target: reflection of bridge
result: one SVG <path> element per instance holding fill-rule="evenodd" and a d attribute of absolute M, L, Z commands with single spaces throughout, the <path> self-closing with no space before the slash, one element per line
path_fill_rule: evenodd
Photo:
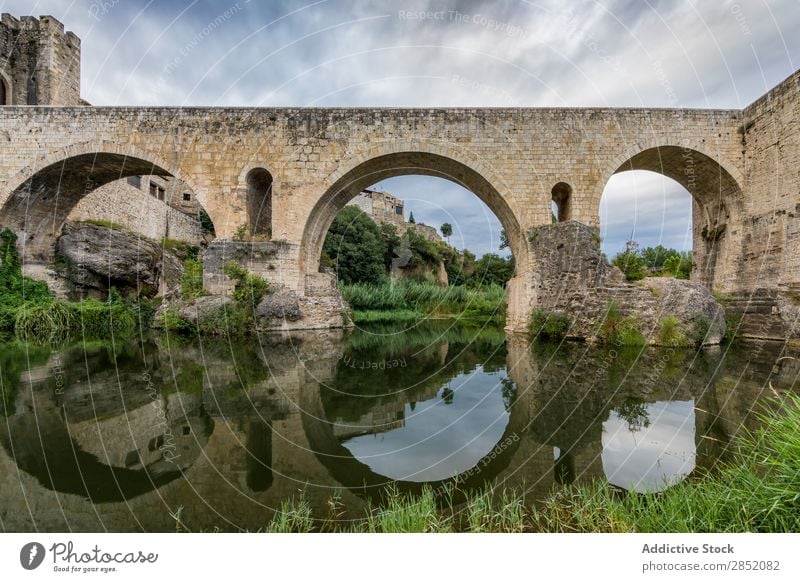
<path fill-rule="evenodd" d="M 322 515 L 327 511 L 326 501 L 338 489 L 345 505 L 356 516 L 366 496 L 379 495 L 385 478 L 373 473 L 342 448 L 320 403 L 320 382 L 331 381 L 341 357 L 343 342 L 333 337 L 326 342 L 301 342 L 266 346 L 264 362 L 274 374 L 239 391 L 226 388 L 239 382 L 229 363 L 207 352 L 202 389 L 195 393 L 164 393 L 173 368 L 166 364 L 151 371 L 155 383 L 161 386 L 160 407 L 127 376 L 135 368 L 120 362 L 121 385 L 112 372 L 98 372 L 79 382 L 71 377 L 64 394 L 54 396 L 53 368 L 64 363 L 61 355 L 22 377 L 15 412 L 0 435 L 0 517 L 6 530 L 58 530 L 139 529 L 168 530 L 175 527 L 169 512 L 183 506 L 182 518 L 190 528 L 262 528 L 280 502 L 304 489 L 310 502 Z M 637 391 L 637 383 L 661 382 L 654 399 L 697 401 L 695 429 L 698 465 L 708 465 L 718 454 L 709 447 L 722 446 L 729 432 L 742 424 L 752 395 L 742 392 L 751 388 L 756 395 L 764 378 L 741 381 L 738 368 L 712 378 L 702 374 L 681 380 L 685 368 L 677 361 L 678 375 L 643 362 L 635 381 L 609 389 L 589 384 L 561 385 L 567 376 L 554 369 L 542 369 L 552 354 L 534 354 L 523 340 L 509 340 L 508 366 L 519 391 L 506 432 L 495 451 L 458 479 L 460 488 L 479 487 L 490 477 L 504 485 L 525 487 L 533 498 L 542 498 L 554 483 L 602 475 L 600 436 L 607 413 Z M 561 367 L 588 378 L 596 366 L 576 349 L 563 356 Z M 158 444 L 166 426 L 173 433 L 180 458 L 168 464 Z M 177 370 L 201 357 L 192 347 L 171 353 Z M 714 370 L 719 356 L 709 355 L 708 370 Z M 160 422 L 159 408 L 165 411 L 166 425 Z M 554 446 L 562 453 L 554 460 Z"/>
<path fill-rule="evenodd" d="M 174 175 L 191 187 L 209 214 L 220 237 L 230 239 L 240 226 L 282 242 L 277 272 L 264 274 L 282 281 L 302 295 L 320 289 L 319 259 L 324 236 L 336 212 L 368 185 L 401 174 L 425 174 L 449 179 L 471 190 L 491 208 L 502 223 L 516 258 L 517 275 L 511 284 L 509 307 L 511 325 L 523 325 L 536 294 L 526 232 L 532 227 L 550 223 L 552 200 L 559 206 L 559 218 L 598 227 L 600 198 L 610 176 L 628 169 L 653 170 L 676 180 L 689 190 L 695 201 L 693 214 L 695 277 L 723 291 L 752 291 L 757 287 L 774 289 L 800 282 L 800 242 L 795 194 L 800 188 L 795 167 L 800 144 L 797 131 L 798 73 L 744 110 L 629 109 L 588 108 L 576 109 L 393 109 L 80 107 L 79 79 L 73 64 L 49 73 L 73 75 L 60 84 L 76 90 L 48 101 L 65 107 L 1 107 L 0 120 L 5 146 L 0 149 L 0 223 L 24 234 L 26 266 L 49 262 L 64 220 L 80 200 L 99 186 L 133 175 Z M 40 24 L 54 29 L 53 39 L 64 37 L 63 26 L 50 18 Z M 80 53 L 73 36 L 63 54 Z M 24 88 L 15 85 L 10 93 L 19 103 Z M 13 66 L 26 67 L 27 59 L 16 59 Z M 27 78 L 17 70 L 4 77 Z"/>

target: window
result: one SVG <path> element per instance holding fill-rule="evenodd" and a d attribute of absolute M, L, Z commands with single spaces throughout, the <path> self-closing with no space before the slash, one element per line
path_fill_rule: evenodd
<path fill-rule="evenodd" d="M 189 193 L 183 193 L 183 200 L 186 201 L 191 201 L 191 194 Z"/>
<path fill-rule="evenodd" d="M 155 183 L 151 182 L 149 184 L 149 192 L 151 196 L 156 197 L 157 197 L 158 193 L 158 187 Z"/>
<path fill-rule="evenodd" d="M 6 100 L 7 96 L 6 93 L 7 93 L 5 81 L 1 79 L 0 80 L 0 105 L 5 105 L 7 104 Z"/>
<path fill-rule="evenodd" d="M 158 200 L 163 201 L 165 198 L 165 188 L 161 187 L 157 187 L 157 196 Z"/>
<path fill-rule="evenodd" d="M 403 206 L 396 206 L 395 209 L 395 213 L 399 215 L 402 215 L 403 213 Z"/>
<path fill-rule="evenodd" d="M 139 189 L 141 189 L 141 176 L 129 176 L 127 179 L 127 183 L 130 185 Z"/>

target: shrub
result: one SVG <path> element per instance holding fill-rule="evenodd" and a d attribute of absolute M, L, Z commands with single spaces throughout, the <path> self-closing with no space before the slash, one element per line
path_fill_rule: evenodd
<path fill-rule="evenodd" d="M 181 294 L 184 299 L 190 300 L 206 294 L 203 285 L 203 265 L 201 260 L 188 258 L 184 262 L 184 269 L 180 280 Z"/>
<path fill-rule="evenodd" d="M 692 330 L 690 336 L 691 341 L 697 346 L 702 346 L 705 342 L 712 325 L 710 318 L 704 313 L 699 313 L 694 316 L 692 323 Z"/>
<path fill-rule="evenodd" d="M 645 261 L 633 250 L 627 250 L 616 255 L 612 260 L 612 264 L 620 269 L 628 281 L 634 281 L 643 279 L 647 273 L 647 267 Z"/>
<path fill-rule="evenodd" d="M 269 283 L 259 276 L 250 274 L 235 261 L 230 261 L 222 268 L 225 274 L 234 281 L 235 285 L 233 295 L 234 300 L 242 304 L 248 303 L 253 306 L 258 304 L 263 297 L 269 290 Z"/>
<path fill-rule="evenodd" d="M 658 346 L 680 347 L 688 345 L 688 341 L 680 326 L 678 319 L 674 316 L 670 315 L 661 320 L 659 324 L 659 329 L 657 339 Z"/>
<path fill-rule="evenodd" d="M 570 318 L 565 314 L 556 312 L 552 312 L 544 309 L 537 309 L 532 313 L 529 323 L 529 333 L 542 339 L 547 340 L 561 340 L 566 336 L 572 323 Z"/>
<path fill-rule="evenodd" d="M 599 328 L 597 336 L 603 343 L 621 346 L 640 346 L 646 344 L 646 340 L 638 328 L 637 321 L 632 317 L 623 317 L 616 302 L 612 301 L 608 304 L 606 315 Z"/>
<path fill-rule="evenodd" d="M 730 310 L 726 310 L 726 331 L 722 339 L 722 343 L 727 344 L 733 344 L 739 337 L 739 327 L 741 323 L 743 315 L 741 313 Z"/>

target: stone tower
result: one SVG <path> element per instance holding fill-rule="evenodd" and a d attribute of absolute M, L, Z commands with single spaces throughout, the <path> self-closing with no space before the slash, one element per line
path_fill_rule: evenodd
<path fill-rule="evenodd" d="M 0 105 L 36 105 L 73 106 L 86 104 L 80 99 L 80 39 L 72 32 L 65 32 L 63 24 L 51 16 L 32 17 L 24 16 L 19 19 L 3 12 L 0 22 Z"/>

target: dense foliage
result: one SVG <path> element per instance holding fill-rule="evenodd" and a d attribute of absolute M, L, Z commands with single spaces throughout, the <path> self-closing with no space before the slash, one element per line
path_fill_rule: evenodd
<path fill-rule="evenodd" d="M 142 310 L 140 305 L 129 305 L 112 289 L 107 300 L 87 299 L 77 302 L 73 302 L 56 299 L 45 284 L 22 275 L 21 262 L 16 246 L 16 235 L 7 228 L 0 231 L 0 329 L 15 332 L 18 337 L 30 341 L 49 343 L 60 343 L 76 336 L 84 338 L 105 338 L 133 331 L 139 323 L 141 316 L 149 316 L 149 310 Z"/>
<path fill-rule="evenodd" d="M 660 245 L 638 249 L 639 245 L 634 241 L 628 241 L 625 249 L 612 258 L 611 263 L 620 268 L 627 280 L 633 281 L 642 279 L 648 276 L 673 276 L 679 279 L 689 279 L 692 268 L 692 252 L 682 252 Z"/>
<path fill-rule="evenodd" d="M 385 223 L 378 225 L 365 213 L 355 206 L 346 206 L 335 218 L 326 237 L 323 247 L 322 263 L 335 271 L 340 283 L 347 285 L 362 283 L 374 285 L 386 283 L 393 263 L 405 270 L 405 277 L 422 282 L 433 282 L 435 273 L 443 261 L 450 286 L 467 286 L 471 288 L 479 288 L 485 286 L 504 286 L 514 274 L 515 265 L 513 257 L 503 258 L 496 254 L 489 253 L 478 259 L 469 250 L 460 251 L 443 242 L 430 240 L 412 228 L 400 236 L 395 225 Z M 452 234 L 452 226 L 446 223 L 441 226 L 446 237 Z"/>
<path fill-rule="evenodd" d="M 336 215 L 323 244 L 323 264 L 334 269 L 339 280 L 344 283 L 364 282 L 369 283 L 378 283 L 386 274 L 386 241 L 379 227 L 365 213 L 355 206 L 347 206 Z"/>

